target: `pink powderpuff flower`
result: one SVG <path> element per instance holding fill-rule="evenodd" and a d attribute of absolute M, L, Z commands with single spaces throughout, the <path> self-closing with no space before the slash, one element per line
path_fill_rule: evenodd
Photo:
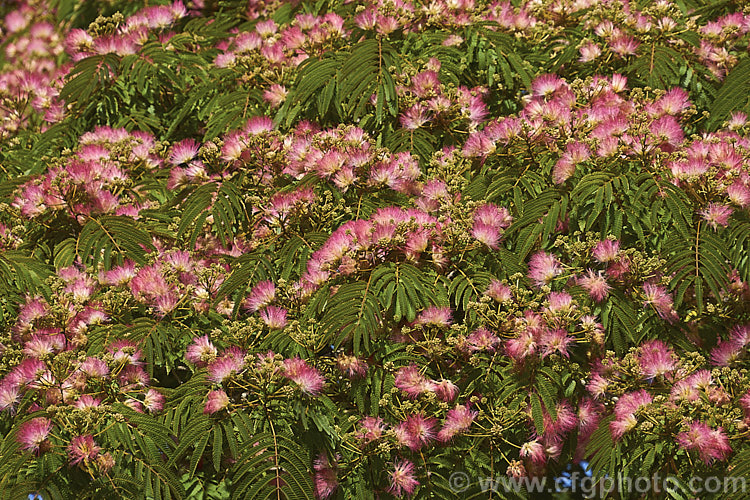
<path fill-rule="evenodd" d="M 185 359 L 189 362 L 199 367 L 205 366 L 216 358 L 217 354 L 217 349 L 209 339 L 208 334 L 201 337 L 194 338 L 192 343 L 188 347 L 185 354 Z"/>
<path fill-rule="evenodd" d="M 532 256 L 529 262 L 529 269 L 528 276 L 536 285 L 540 287 L 549 283 L 557 276 L 563 272 L 559 261 L 555 255 L 550 254 L 540 251 Z"/>
<path fill-rule="evenodd" d="M 158 391 L 154 389 L 149 389 L 145 395 L 143 404 L 146 410 L 147 410 L 151 413 L 157 413 L 163 409 L 165 400 L 165 396 Z"/>
<path fill-rule="evenodd" d="M 109 369 L 106 363 L 102 359 L 91 357 L 89 357 L 80 365 L 79 370 L 87 376 L 93 378 L 102 378 L 106 377 L 109 373 Z"/>
<path fill-rule="evenodd" d="M 646 379 L 650 380 L 668 373 L 675 369 L 676 365 L 675 356 L 673 351 L 667 344 L 660 340 L 653 340 L 645 343 L 640 347 L 637 358 L 642 372 Z"/>
<path fill-rule="evenodd" d="M 207 400 L 204 406 L 203 414 L 213 414 L 217 412 L 222 410 L 228 406 L 230 402 L 229 398 L 225 391 L 221 390 L 213 390 L 208 393 Z"/>
<path fill-rule="evenodd" d="M 416 325 L 422 325 L 442 327 L 450 326 L 452 322 L 452 310 L 448 307 L 444 307 L 430 306 L 422 311 L 417 318 L 415 322 Z"/>
<path fill-rule="evenodd" d="M 597 243 L 592 252 L 594 259 L 601 263 L 607 263 L 617 259 L 620 247 L 620 242 L 616 240 L 611 240 L 607 239 Z"/>
<path fill-rule="evenodd" d="M 457 397 L 459 390 L 458 386 L 453 383 L 452 381 L 443 379 L 439 381 L 431 380 L 434 385 L 434 391 L 439 399 L 445 402 L 451 402 Z"/>
<path fill-rule="evenodd" d="M 348 355 L 342 354 L 337 357 L 337 364 L 340 370 L 350 378 L 363 377 L 366 373 L 368 369 L 368 364 L 364 361 L 353 355 Z"/>
<path fill-rule="evenodd" d="M 627 393 L 620 397 L 615 406 L 614 412 L 616 419 L 610 423 L 610 430 L 614 440 L 618 440 L 626 433 L 633 429 L 637 424 L 637 420 L 635 414 L 639 409 L 649 404 L 653 401 L 653 397 L 646 391 L 642 389 L 641 390 Z"/>
<path fill-rule="evenodd" d="M 651 283 L 644 283 L 643 288 L 645 296 L 644 307 L 652 305 L 654 309 L 661 318 L 673 324 L 678 318 L 677 312 L 673 309 L 673 300 L 670 294 L 665 287 Z"/>
<path fill-rule="evenodd" d="M 15 406 L 18 402 L 20 396 L 19 389 L 17 386 L 9 384 L 4 380 L 2 384 L 0 384 L 0 411 L 8 410 L 11 413 L 15 411 Z"/>
<path fill-rule="evenodd" d="M 517 338 L 507 340 L 505 344 L 505 350 L 507 355 L 515 361 L 519 362 L 536 353 L 538 346 L 537 340 L 532 333 L 527 330 L 520 333 Z"/>
<path fill-rule="evenodd" d="M 97 407 L 101 404 L 101 400 L 99 398 L 95 398 L 89 395 L 82 395 L 76 402 L 74 406 L 79 409 L 92 408 Z"/>
<path fill-rule="evenodd" d="M 198 143 L 192 139 L 186 139 L 173 145 L 170 154 L 169 160 L 171 164 L 176 165 L 185 164 L 196 157 L 198 153 L 199 147 Z"/>
<path fill-rule="evenodd" d="M 394 383 L 395 387 L 406 393 L 409 398 L 414 399 L 424 392 L 429 392 L 434 390 L 434 383 L 430 381 L 420 373 L 419 369 L 414 363 L 408 366 L 400 368 L 396 373 Z"/>
<path fill-rule="evenodd" d="M 479 223 L 502 229 L 506 229 L 512 224 L 512 217 L 510 213 L 506 208 L 490 203 L 486 203 L 476 209 L 474 213 L 474 224 Z"/>
<path fill-rule="evenodd" d="M 594 301 L 601 302 L 606 299 L 612 287 L 607 282 L 606 278 L 601 271 L 595 272 L 589 268 L 585 275 L 577 278 L 577 284 L 586 290 Z"/>
<path fill-rule="evenodd" d="M 436 424 L 435 418 L 426 418 L 421 414 L 417 414 L 410 416 L 395 429 L 398 440 L 400 444 L 408 446 L 413 451 L 417 451 L 427 444 L 435 438 L 434 428 Z"/>
<path fill-rule="evenodd" d="M 308 365 L 306 361 L 298 357 L 284 360 L 283 365 L 283 375 L 297 384 L 304 393 L 313 396 L 319 394 L 323 389 L 325 382 L 325 378 L 314 368 Z"/>
<path fill-rule="evenodd" d="M 479 222 L 474 222 L 471 232 L 472 237 L 492 250 L 496 250 L 499 248 L 500 236 L 500 232 L 496 227 Z"/>
<path fill-rule="evenodd" d="M 568 347 L 571 343 L 575 343 L 575 338 L 569 336 L 565 330 L 561 329 L 550 329 L 544 331 L 539 340 L 539 346 L 543 348 L 541 355 L 543 359 L 553 353 L 558 353 L 566 358 L 569 357 Z"/>
<path fill-rule="evenodd" d="M 494 352 L 501 343 L 501 341 L 499 337 L 484 327 L 480 327 L 469 335 L 467 339 L 469 346 L 469 350 L 473 352 L 485 350 L 489 352 Z"/>
<path fill-rule="evenodd" d="M 44 417 L 38 417 L 30 420 L 21 425 L 18 430 L 17 439 L 20 444 L 22 449 L 31 451 L 35 453 L 43 453 L 49 448 L 49 444 L 47 438 L 52 429 L 52 424 L 51 420 Z"/>
<path fill-rule="evenodd" d="M 380 438 L 383 434 L 385 427 L 382 419 L 378 417 L 367 416 L 360 423 L 360 429 L 355 437 L 363 441 L 363 444 L 367 444 Z"/>
<path fill-rule="evenodd" d="M 581 56 L 578 61 L 583 63 L 590 62 L 594 60 L 601 55 L 601 49 L 598 44 L 593 42 L 589 42 L 578 48 Z"/>
<path fill-rule="evenodd" d="M 270 104 L 272 108 L 280 106 L 285 100 L 288 93 L 287 89 L 283 86 L 278 84 L 272 84 L 263 94 L 264 100 Z"/>
<path fill-rule="evenodd" d="M 287 310 L 279 307 L 271 306 L 267 306 L 260 314 L 261 320 L 271 329 L 281 329 L 285 327 L 287 323 Z"/>
<path fill-rule="evenodd" d="M 529 459 L 536 465 L 541 466 L 545 464 L 547 460 L 547 456 L 543 445 L 536 439 L 522 444 L 519 453 L 519 457 Z"/>
<path fill-rule="evenodd" d="M 131 341 L 125 340 L 117 340 L 110 345 L 107 350 L 112 354 L 115 363 L 120 364 L 126 364 L 139 365 L 143 353 L 138 349 L 136 344 Z"/>
<path fill-rule="evenodd" d="M 246 309 L 250 310 L 251 312 L 255 312 L 268 305 L 274 300 L 276 291 L 274 283 L 270 281 L 262 281 L 254 286 L 246 300 L 244 305 Z"/>
<path fill-rule="evenodd" d="M 717 230 L 719 226 L 723 227 L 727 227 L 729 223 L 729 220 L 734 210 L 730 207 L 726 205 L 715 203 L 709 203 L 705 209 L 699 212 L 703 219 L 712 229 Z"/>
<path fill-rule="evenodd" d="M 732 451 L 728 438 L 721 427 L 717 429 L 713 429 L 701 422 L 694 421 L 690 423 L 687 430 L 678 434 L 676 438 L 677 443 L 684 449 L 690 451 L 698 451 L 700 457 L 707 466 L 716 460 L 722 461 L 726 460 Z"/>
<path fill-rule="evenodd" d="M 389 473 L 391 485 L 388 491 L 397 497 L 401 497 L 405 495 L 411 495 L 420 483 L 416 479 L 414 473 L 415 467 L 413 463 L 407 460 L 402 460 L 394 463 L 394 471 Z"/>
<path fill-rule="evenodd" d="M 91 435 L 84 435 L 82 436 L 78 436 L 72 439 L 68 447 L 68 453 L 70 460 L 70 465 L 76 465 L 83 461 L 85 463 L 95 459 L 98 455 L 101 449 L 95 442 Z"/>
<path fill-rule="evenodd" d="M 209 363 L 207 368 L 208 372 L 208 379 L 215 383 L 220 384 L 232 376 L 240 373 L 245 366 L 244 358 L 246 353 L 237 347 L 230 347 L 224 352 L 222 356 Z"/>
<path fill-rule="evenodd" d="M 314 480 L 316 496 L 321 499 L 325 499 L 329 497 L 334 493 L 338 486 L 337 472 L 335 461 L 332 465 L 326 453 L 320 453 L 313 463 L 314 475 Z"/>
<path fill-rule="evenodd" d="M 740 398 L 739 402 L 745 413 L 745 417 L 746 419 L 750 418 L 750 392 L 749 392 Z"/>
<path fill-rule="evenodd" d="M 464 432 L 469 429 L 479 412 L 475 411 L 471 411 L 469 405 L 459 405 L 448 411 L 446 418 L 441 429 L 437 435 L 437 439 L 441 442 L 445 443 L 451 441 L 455 436 Z"/>
<path fill-rule="evenodd" d="M 497 280 L 493 279 L 490 282 L 488 289 L 484 294 L 498 302 L 502 302 L 509 301 L 513 299 L 513 295 L 512 291 L 510 287 Z"/>

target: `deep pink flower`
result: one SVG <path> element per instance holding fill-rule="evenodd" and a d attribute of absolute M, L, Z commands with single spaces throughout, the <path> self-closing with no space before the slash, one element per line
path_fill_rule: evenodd
<path fill-rule="evenodd" d="M 597 243 L 592 252 L 594 259 L 601 263 L 607 263 L 616 259 L 618 255 L 620 246 L 619 241 L 606 239 Z"/>
<path fill-rule="evenodd" d="M 665 287 L 651 283 L 646 283 L 643 285 L 643 289 L 645 296 L 644 307 L 650 305 L 651 305 L 660 317 L 672 323 L 678 319 L 678 316 L 676 312 L 673 308 L 673 300 L 671 295 Z"/>
<path fill-rule="evenodd" d="M 349 378 L 360 377 L 365 375 L 368 369 L 368 364 L 361 359 L 350 355 L 341 354 L 337 359 L 337 363 L 340 370 L 346 374 Z"/>
<path fill-rule="evenodd" d="M 284 360 L 283 364 L 284 376 L 296 383 L 304 393 L 309 395 L 314 396 L 320 393 L 324 387 L 325 381 L 324 377 L 314 368 L 308 365 L 306 361 L 298 357 Z"/>
<path fill-rule="evenodd" d="M 275 299 L 275 285 L 270 281 L 261 281 L 253 287 L 245 302 L 245 307 L 252 312 L 255 312 L 268 305 Z"/>
<path fill-rule="evenodd" d="M 317 497 L 321 499 L 325 499 L 331 496 L 337 488 L 339 483 L 337 478 L 336 463 L 332 465 L 326 453 L 320 453 L 313 463 L 315 490 Z"/>
<path fill-rule="evenodd" d="M 411 415 L 395 429 L 396 434 L 400 444 L 407 446 L 413 451 L 417 451 L 427 444 L 435 438 L 434 428 L 436 423 L 434 418 L 426 418 L 421 414 Z"/>
<path fill-rule="evenodd" d="M 220 384 L 230 377 L 242 371 L 245 365 L 244 357 L 245 353 L 241 349 L 234 347 L 229 347 L 222 356 L 210 362 L 207 368 L 208 372 L 208 379 L 216 383 Z"/>
<path fill-rule="evenodd" d="M 592 299 L 599 303 L 608 297 L 611 288 L 601 270 L 595 273 L 595 272 L 589 269 L 586 274 L 577 278 L 577 283 L 587 291 Z"/>
<path fill-rule="evenodd" d="M 540 466 L 545 464 L 547 460 L 547 456 L 545 452 L 544 447 L 537 439 L 524 443 L 521 447 L 519 453 L 519 457 L 530 459 L 535 464 Z"/>
<path fill-rule="evenodd" d="M 639 348 L 638 361 L 642 372 L 646 379 L 652 379 L 656 377 L 661 376 L 673 370 L 676 366 L 675 356 L 673 351 L 667 344 L 660 340 L 653 340 L 645 343 Z"/>
<path fill-rule="evenodd" d="M 408 366 L 400 368 L 396 373 L 394 385 L 409 397 L 414 399 L 422 393 L 434 390 L 434 383 L 421 374 L 419 369 L 414 363 Z"/>
<path fill-rule="evenodd" d="M 287 310 L 276 306 L 268 306 L 260 312 L 260 319 L 271 329 L 281 329 L 285 327 L 287 323 Z"/>
<path fill-rule="evenodd" d="M 459 388 L 452 381 L 443 379 L 439 381 L 431 380 L 434 385 L 434 391 L 439 399 L 446 402 L 450 402 L 454 400 L 457 396 L 459 392 Z"/>
<path fill-rule="evenodd" d="M 473 352 L 484 350 L 490 352 L 494 352 L 501 341 L 499 337 L 485 328 L 482 327 L 474 331 L 466 338 L 469 345 L 469 349 Z"/>
<path fill-rule="evenodd" d="M 95 459 L 101 449 L 95 442 L 91 435 L 76 436 L 72 439 L 68 447 L 68 453 L 71 465 L 75 465 L 83 461 L 87 463 L 91 460 Z"/>
<path fill-rule="evenodd" d="M 691 451 L 698 451 L 700 457 L 707 465 L 716 460 L 723 461 L 727 459 L 732 450 L 727 437 L 722 428 L 714 429 L 701 422 L 694 421 L 690 423 L 687 430 L 678 434 L 676 438 L 677 443 L 684 449 Z"/>
<path fill-rule="evenodd" d="M 38 417 L 30 420 L 21 425 L 18 430 L 17 439 L 23 450 L 30 450 L 37 453 L 46 451 L 47 445 L 47 438 L 52 429 L 52 421 L 43 417 Z"/>
<path fill-rule="evenodd" d="M 368 416 L 361 420 L 360 425 L 360 429 L 357 434 L 357 438 L 363 441 L 363 444 L 367 444 L 380 438 L 385 430 L 384 424 L 382 418 Z"/>
<path fill-rule="evenodd" d="M 399 497 L 406 495 L 411 495 L 420 483 L 416 479 L 414 473 L 415 467 L 413 463 L 407 460 L 403 460 L 394 463 L 394 471 L 389 473 L 391 481 L 391 485 L 388 491 Z"/>

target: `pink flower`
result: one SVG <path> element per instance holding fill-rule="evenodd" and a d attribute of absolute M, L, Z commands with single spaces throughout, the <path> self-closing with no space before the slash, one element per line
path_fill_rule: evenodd
<path fill-rule="evenodd" d="M 215 359 L 217 354 L 217 349 L 209 339 L 208 334 L 201 337 L 194 338 L 192 343 L 188 347 L 185 354 L 185 359 L 197 366 L 204 366 Z"/>
<path fill-rule="evenodd" d="M 199 146 L 193 139 L 186 139 L 173 145 L 171 151 L 169 161 L 174 165 L 179 165 L 188 162 L 197 156 L 198 152 Z"/>
<path fill-rule="evenodd" d="M 543 445 L 536 439 L 525 443 L 520 447 L 519 456 L 522 458 L 528 458 L 535 464 L 540 466 L 546 464 L 547 458 Z"/>
<path fill-rule="evenodd" d="M 447 442 L 453 439 L 455 436 L 468 430 L 479 412 L 469 410 L 469 405 L 457 405 L 455 408 L 448 411 L 446 418 L 440 431 L 438 432 L 437 439 L 442 442 Z"/>
<path fill-rule="evenodd" d="M 414 363 L 407 367 L 403 367 L 398 370 L 395 376 L 394 386 L 406 393 L 409 398 L 414 399 L 422 393 L 434 390 L 434 384 L 421 374 L 418 368 Z"/>
<path fill-rule="evenodd" d="M 485 293 L 488 296 L 498 302 L 502 302 L 513 299 L 513 295 L 512 291 L 510 287 L 497 280 L 493 279 L 490 282 L 488 289 Z"/>
<path fill-rule="evenodd" d="M 671 323 L 673 323 L 679 318 L 676 312 L 673 308 L 673 300 L 670 294 L 665 287 L 649 283 L 644 283 L 643 288 L 645 296 L 644 306 L 652 305 L 659 316 Z"/>
<path fill-rule="evenodd" d="M 139 365 L 142 353 L 134 342 L 126 340 L 117 340 L 110 345 L 107 350 L 111 353 L 115 362 L 119 364 L 126 364 Z"/>
<path fill-rule="evenodd" d="M 575 338 L 569 336 L 565 330 L 561 329 L 551 329 L 544 331 L 539 340 L 539 344 L 543 349 L 541 356 L 544 358 L 553 353 L 558 353 L 567 358 L 569 357 L 568 347 L 571 343 L 575 343 Z"/>
<path fill-rule="evenodd" d="M 559 261 L 555 255 L 550 254 L 540 251 L 532 256 L 529 262 L 529 271 L 528 276 L 536 285 L 540 287 L 549 283 L 557 276 L 563 272 Z"/>
<path fill-rule="evenodd" d="M 422 311 L 417 318 L 415 322 L 418 325 L 430 325 L 440 327 L 448 327 L 452 322 L 452 313 L 450 307 L 444 307 L 430 306 Z"/>
<path fill-rule="evenodd" d="M 30 420 L 21 425 L 18 430 L 17 439 L 23 450 L 30 450 L 36 453 L 47 451 L 48 445 L 47 438 L 52 428 L 52 421 L 43 417 L 38 417 Z"/>
<path fill-rule="evenodd" d="M 145 408 L 151 413 L 155 413 L 162 410 L 164 406 L 165 398 L 161 393 L 154 389 L 150 389 L 146 392 L 143 403 Z"/>
<path fill-rule="evenodd" d="M 618 440 L 626 433 L 633 429 L 637 424 L 637 420 L 635 414 L 639 409 L 649 404 L 653 401 L 653 397 L 646 391 L 642 389 L 637 391 L 626 393 L 620 397 L 615 406 L 614 412 L 616 419 L 610 423 L 610 430 L 614 439 Z"/>
<path fill-rule="evenodd" d="M 658 376 L 662 376 L 671 371 L 676 367 L 675 357 L 673 351 L 662 340 L 653 340 L 645 343 L 639 348 L 638 361 L 642 372 L 646 379 L 652 379 Z"/>
<path fill-rule="evenodd" d="M 597 243 L 592 252 L 594 259 L 601 263 L 607 263 L 616 259 L 618 255 L 620 246 L 619 241 L 608 240 L 604 240 Z"/>
<path fill-rule="evenodd" d="M 276 306 L 267 306 L 260 314 L 261 320 L 271 329 L 281 329 L 285 327 L 287 323 L 287 310 Z"/>
<path fill-rule="evenodd" d="M 363 441 L 363 444 L 367 444 L 380 438 L 385 430 L 382 418 L 367 416 L 360 423 L 360 429 L 357 434 L 357 438 Z"/>
<path fill-rule="evenodd" d="M 368 364 L 355 356 L 341 354 L 337 359 L 337 363 L 340 370 L 346 374 L 349 378 L 360 377 L 365 375 L 368 369 Z"/>
<path fill-rule="evenodd" d="M 222 410 L 228 406 L 230 401 L 228 396 L 225 391 L 221 390 L 213 390 L 208 393 L 208 397 L 204 407 L 203 414 L 212 414 Z"/>
<path fill-rule="evenodd" d="M 720 226 L 725 228 L 729 223 L 729 219 L 734 210 L 730 206 L 714 203 L 709 203 L 705 209 L 699 212 L 702 217 L 708 224 L 711 227 L 715 230 Z"/>
<path fill-rule="evenodd" d="M 413 451 L 418 451 L 425 445 L 435 438 L 434 428 L 436 423 L 434 418 L 426 418 L 421 414 L 416 414 L 410 416 L 395 429 L 398 439 L 400 444 L 408 446 Z"/>
<path fill-rule="evenodd" d="M 325 499 L 329 497 L 334 493 L 338 486 L 337 473 L 335 463 L 332 465 L 328 457 L 325 453 L 320 453 L 313 463 L 315 490 L 317 497 L 321 499 Z"/>
<path fill-rule="evenodd" d="M 717 429 L 712 429 L 707 425 L 701 422 L 695 421 L 689 424 L 687 431 L 682 432 L 677 435 L 676 440 L 680 447 L 689 451 L 698 451 L 700 457 L 707 465 L 711 463 L 715 460 L 722 461 L 726 460 L 732 451 L 728 438 L 721 427 Z"/>
<path fill-rule="evenodd" d="M 314 368 L 308 365 L 306 361 L 298 357 L 284 360 L 283 364 L 284 376 L 296 383 L 304 393 L 313 396 L 319 394 L 323 388 L 325 383 L 324 377 Z"/>
<path fill-rule="evenodd" d="M 403 460 L 394 463 L 394 471 L 389 473 L 391 481 L 391 485 L 388 491 L 394 494 L 394 496 L 400 497 L 404 495 L 411 495 L 420 483 L 415 479 L 414 474 L 415 467 L 413 463 L 407 460 Z"/>
<path fill-rule="evenodd" d="M 454 400 L 458 394 L 459 388 L 452 381 L 444 379 L 438 382 L 434 380 L 432 382 L 434 385 L 434 391 L 439 399 L 445 402 L 449 402 Z"/>
<path fill-rule="evenodd" d="M 501 341 L 499 337 L 485 328 L 479 328 L 470 334 L 467 339 L 469 346 L 469 350 L 473 352 L 484 350 L 490 352 L 494 352 Z"/>
<path fill-rule="evenodd" d="M 601 270 L 595 273 L 595 271 L 588 269 L 586 275 L 578 277 L 577 283 L 588 292 L 591 298 L 597 302 L 600 302 L 606 299 L 612 287 L 608 283 L 605 276 L 604 277 Z"/>
<path fill-rule="evenodd" d="M 71 465 L 75 465 L 83 461 L 87 463 L 91 460 L 95 459 L 101 449 L 95 442 L 91 435 L 86 435 L 82 436 L 78 436 L 72 439 L 68 447 L 68 452 Z"/>
<path fill-rule="evenodd" d="M 241 371 L 245 365 L 244 359 L 245 355 L 244 351 L 236 347 L 229 347 L 222 356 L 209 363 L 207 368 L 208 372 L 208 379 L 218 384 L 222 383 L 227 379 Z"/>
<path fill-rule="evenodd" d="M 261 281 L 253 287 L 245 302 L 244 306 L 252 312 L 255 312 L 268 305 L 275 299 L 275 285 L 270 281 Z"/>

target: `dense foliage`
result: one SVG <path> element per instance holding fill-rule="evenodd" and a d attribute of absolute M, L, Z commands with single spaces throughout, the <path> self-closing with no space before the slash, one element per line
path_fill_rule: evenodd
<path fill-rule="evenodd" d="M 690 477 L 750 476 L 750 122 L 750 10 L 739 1 L 467 0 L 337 2 L 205 0 L 183 2 L 30 0 L 0 2 L 0 353 L 0 498 L 91 498 L 488 498 L 477 480 L 486 477 L 558 477 L 570 465 L 588 461 L 593 476 L 675 476 L 670 488 L 651 495 L 692 499 Z M 465 491 L 448 480 L 458 470 L 472 479 Z"/>

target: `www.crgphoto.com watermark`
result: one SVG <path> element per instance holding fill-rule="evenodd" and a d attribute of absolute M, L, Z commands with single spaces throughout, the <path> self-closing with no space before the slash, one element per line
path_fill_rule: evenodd
<path fill-rule="evenodd" d="M 746 477 L 725 476 L 693 477 L 681 482 L 676 477 L 655 475 L 638 477 L 618 476 L 597 479 L 579 472 L 573 472 L 569 476 L 552 479 L 545 477 L 522 478 L 508 477 L 491 478 L 493 477 L 474 478 L 463 472 L 453 472 L 449 478 L 450 489 L 455 493 L 461 493 L 478 486 L 483 492 L 505 493 L 526 491 L 532 493 L 541 493 L 564 492 L 580 493 L 589 498 L 604 498 L 611 493 L 658 493 L 683 489 L 680 484 L 684 485 L 694 494 L 706 493 L 711 494 L 722 493 L 726 494 L 737 493 L 745 493 L 750 491 Z"/>

